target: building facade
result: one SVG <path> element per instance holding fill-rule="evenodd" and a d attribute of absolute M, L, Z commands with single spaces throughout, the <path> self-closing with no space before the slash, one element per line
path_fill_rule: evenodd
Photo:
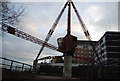
<path fill-rule="evenodd" d="M 96 49 L 99 55 L 98 55 L 102 63 L 104 64 L 114 61 L 120 61 L 120 32 L 106 32 L 101 38 L 96 45 Z M 97 55 L 93 55 L 95 56 L 95 61 L 99 61 L 98 60 L 96 56 Z"/>
<path fill-rule="evenodd" d="M 91 44 L 93 43 L 94 44 L 98 43 L 96 41 L 92 41 L 82 40 L 78 40 L 77 42 L 77 46 L 75 50 L 75 52 L 73 56 L 73 61 L 72 59 L 73 64 L 86 65 L 90 65 L 94 63 L 94 55 L 93 52 L 94 54 Z"/>

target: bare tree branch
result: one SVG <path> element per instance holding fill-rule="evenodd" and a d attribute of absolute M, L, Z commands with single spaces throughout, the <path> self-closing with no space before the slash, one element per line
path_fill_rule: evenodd
<path fill-rule="evenodd" d="M 25 10 L 26 9 L 21 6 L 19 9 L 20 4 L 19 6 L 16 6 L 14 3 L 6 1 L 7 2 L 0 2 L 0 8 L 1 6 L 0 13 L 1 17 L 0 18 L 0 22 L 11 24 L 13 25 L 14 24 L 18 24 L 21 20 L 21 18 Z"/>

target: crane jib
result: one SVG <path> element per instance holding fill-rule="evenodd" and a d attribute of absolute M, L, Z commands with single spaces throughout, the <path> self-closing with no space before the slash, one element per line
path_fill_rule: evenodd
<path fill-rule="evenodd" d="M 2 31 L 6 32 L 7 33 L 11 34 L 17 37 L 27 40 L 36 44 L 41 45 L 45 42 L 44 41 L 33 36 L 24 32 L 13 27 L 9 25 L 3 23 L 2 26 Z M 47 43 L 46 42 L 44 46 L 53 50 L 56 50 L 57 52 L 58 49 L 59 48 L 51 44 Z M 60 52 L 60 51 L 59 50 L 59 52 Z"/>
<path fill-rule="evenodd" d="M 5 30 L 7 30 L 7 32 L 14 35 L 15 33 L 15 28 L 13 28 L 7 25 L 3 24 L 3 25 L 2 29 Z M 3 29 L 3 27 L 4 27 L 4 28 Z"/>

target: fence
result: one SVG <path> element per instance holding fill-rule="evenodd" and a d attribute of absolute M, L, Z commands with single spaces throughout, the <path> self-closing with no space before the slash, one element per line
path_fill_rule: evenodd
<path fill-rule="evenodd" d="M 72 67 L 72 75 L 73 77 L 77 77 L 81 79 L 82 81 L 82 79 L 85 80 L 99 80 L 97 81 L 102 80 L 117 80 L 115 81 L 120 80 L 120 66 L 115 66 L 109 65 L 111 66 L 104 66 L 102 71 L 101 72 L 101 67 L 99 66 L 84 66 Z M 62 76 L 63 74 L 63 66 L 59 67 L 61 66 L 54 66 L 47 64 L 49 65 L 45 64 L 42 64 L 44 65 L 40 65 L 40 67 L 38 69 L 38 75 L 51 75 Z"/>
<path fill-rule="evenodd" d="M 3 70 L 16 71 L 21 71 L 19 72 L 24 71 L 32 71 L 32 65 L 31 65 L 17 61 L 9 59 L 4 57 L 0 57 L 0 59 L 2 63 L 0 63 L 0 65 Z"/>

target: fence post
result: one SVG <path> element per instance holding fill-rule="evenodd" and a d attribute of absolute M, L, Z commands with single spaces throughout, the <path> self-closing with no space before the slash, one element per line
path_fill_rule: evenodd
<path fill-rule="evenodd" d="M 30 66 L 30 71 L 32 71 L 32 66 Z"/>
<path fill-rule="evenodd" d="M 11 60 L 10 70 L 12 71 L 13 60 L 12 62 Z"/>
<path fill-rule="evenodd" d="M 5 59 L 3 59 L 2 65 L 3 63 L 3 68 L 7 68 L 5 66 Z"/>
<path fill-rule="evenodd" d="M 24 68 L 24 62 L 22 65 L 22 72 Z"/>

